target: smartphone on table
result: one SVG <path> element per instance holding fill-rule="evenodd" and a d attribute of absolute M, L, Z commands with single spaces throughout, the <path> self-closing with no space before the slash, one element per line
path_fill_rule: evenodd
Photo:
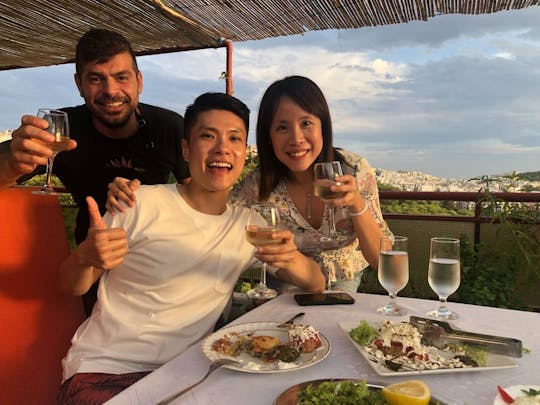
<path fill-rule="evenodd" d="M 343 292 L 331 292 L 327 293 L 315 293 L 295 294 L 294 298 L 297 303 L 302 306 L 321 305 L 332 305 L 349 304 L 353 304 L 355 301 L 353 297 L 347 293 Z"/>

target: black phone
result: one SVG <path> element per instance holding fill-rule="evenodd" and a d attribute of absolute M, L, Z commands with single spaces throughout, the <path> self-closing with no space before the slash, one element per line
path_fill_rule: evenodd
<path fill-rule="evenodd" d="M 353 304 L 355 301 L 353 297 L 348 294 L 344 292 L 332 292 L 328 293 L 317 293 L 295 294 L 294 298 L 297 303 L 302 306 L 321 305 L 330 305 L 349 304 Z"/>

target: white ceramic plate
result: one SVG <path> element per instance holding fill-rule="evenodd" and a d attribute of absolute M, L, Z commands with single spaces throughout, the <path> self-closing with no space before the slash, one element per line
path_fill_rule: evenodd
<path fill-rule="evenodd" d="M 522 390 L 527 390 L 531 388 L 536 390 L 540 390 L 540 386 L 536 385 L 514 385 L 516 386 L 503 387 L 506 392 L 514 399 L 527 396 Z M 493 403 L 493 405 L 508 405 L 502 399 L 500 395 L 498 394 Z"/>
<path fill-rule="evenodd" d="M 253 373 L 275 373 L 292 371 L 302 369 L 316 364 L 324 359 L 329 354 L 330 348 L 330 343 L 326 337 L 319 333 L 322 345 L 318 349 L 311 353 L 301 354 L 299 358 L 291 363 L 275 362 L 269 363 L 265 363 L 261 360 L 253 357 L 246 353 L 242 353 L 237 357 L 226 356 L 217 352 L 212 349 L 212 344 L 217 340 L 223 337 L 227 334 L 234 333 L 244 334 L 249 332 L 258 335 L 263 335 L 277 337 L 285 344 L 288 340 L 288 333 L 287 328 L 278 327 L 279 323 L 275 322 L 258 322 L 231 326 L 217 331 L 209 336 L 203 341 L 202 346 L 203 352 L 209 360 L 214 361 L 220 358 L 232 358 L 240 363 L 224 366 L 227 368 L 239 371 Z"/>
<path fill-rule="evenodd" d="M 348 332 L 358 326 L 359 322 L 338 322 L 339 326 L 345 333 L 347 337 L 354 346 L 360 353 L 377 374 L 384 376 L 394 376 L 411 375 L 430 374 L 453 373 L 469 372 L 495 370 L 517 367 L 517 364 L 511 359 L 505 356 L 489 353 L 487 355 L 486 365 L 481 367 L 459 368 L 453 368 L 429 370 L 410 370 L 394 371 L 386 367 L 382 364 L 376 361 L 373 356 L 366 352 L 365 349 L 356 342 L 349 336 Z"/>

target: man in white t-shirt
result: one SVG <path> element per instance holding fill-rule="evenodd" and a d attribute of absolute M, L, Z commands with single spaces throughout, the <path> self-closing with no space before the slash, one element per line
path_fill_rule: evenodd
<path fill-rule="evenodd" d="M 91 316 L 78 329 L 63 363 L 65 380 L 59 394 L 59 403 L 70 404 L 102 403 L 147 374 L 182 352 L 211 331 L 227 303 L 239 275 L 258 258 L 277 268 L 275 275 L 308 291 L 322 291 L 326 282 L 318 265 L 298 251 L 290 231 L 277 231 L 275 238 L 284 240 L 281 244 L 255 248 L 246 241 L 245 230 L 248 212 L 245 208 L 232 207 L 227 204 L 229 190 L 241 174 L 246 156 L 249 111 L 243 103 L 234 97 L 219 93 L 206 93 L 197 98 L 185 112 L 185 132 L 187 139 L 182 140 L 182 156 L 189 164 L 191 182 L 185 185 L 169 184 L 139 187 L 135 208 L 113 216 L 107 213 L 102 220 L 94 200 L 88 197 L 91 225 L 87 237 L 61 266 L 60 273 L 61 288 L 73 294 L 82 295 L 99 278 L 98 299 Z"/>

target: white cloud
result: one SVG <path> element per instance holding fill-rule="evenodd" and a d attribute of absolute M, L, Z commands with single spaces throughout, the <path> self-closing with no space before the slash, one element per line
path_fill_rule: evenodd
<path fill-rule="evenodd" d="M 480 174 L 539 170 L 540 134 L 540 27 L 540 7 L 531 7 L 523 10 L 476 16 L 449 15 L 436 17 L 428 21 L 389 26 L 337 31 L 312 32 L 301 36 L 285 37 L 234 44 L 233 71 L 235 95 L 247 103 L 252 111 L 250 142 L 254 142 L 253 130 L 260 98 L 269 84 L 286 76 L 296 74 L 310 77 L 323 89 L 331 108 L 336 145 L 348 148 L 366 156 L 374 166 L 392 169 L 419 170 L 439 176 L 470 177 Z M 204 91 L 224 91 L 226 83 L 218 78 L 225 69 L 225 48 L 142 57 L 138 60 L 144 76 L 143 101 L 182 112 L 195 97 Z M 22 114 L 35 112 L 38 107 L 74 105 L 82 102 L 73 83 L 73 65 L 0 72 L 2 91 L 0 95 L 0 131 L 17 126 Z"/>

